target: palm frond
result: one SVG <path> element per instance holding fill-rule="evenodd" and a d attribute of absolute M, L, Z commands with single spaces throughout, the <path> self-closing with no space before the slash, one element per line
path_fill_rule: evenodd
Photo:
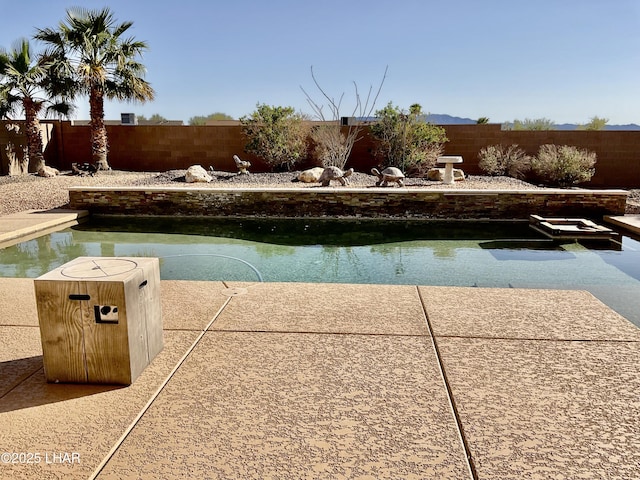
<path fill-rule="evenodd" d="M 0 118 L 11 119 L 15 115 L 19 113 L 22 107 L 21 98 L 13 94 L 4 87 L 0 87 Z"/>
<path fill-rule="evenodd" d="M 118 38 L 122 36 L 122 34 L 126 32 L 133 24 L 134 23 L 130 21 L 126 21 L 117 26 L 113 29 L 113 33 L 114 37 Z"/>
<path fill-rule="evenodd" d="M 75 105 L 66 101 L 59 101 L 48 106 L 45 113 L 47 117 L 55 116 L 60 119 L 65 118 L 69 118 L 75 113 L 76 109 Z"/>

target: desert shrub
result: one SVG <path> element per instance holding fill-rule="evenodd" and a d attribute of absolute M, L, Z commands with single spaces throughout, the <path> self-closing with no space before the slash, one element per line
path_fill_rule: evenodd
<path fill-rule="evenodd" d="M 251 115 L 240 118 L 242 132 L 248 140 L 245 146 L 245 150 L 260 157 L 274 169 L 282 169 L 289 170 L 298 162 L 304 159 L 307 154 L 307 139 L 310 127 L 301 114 L 296 113 L 292 107 L 271 106 L 259 103 L 256 110 Z"/>
<path fill-rule="evenodd" d="M 313 127 L 310 134 L 311 139 L 313 142 L 313 156 L 324 167 L 334 166 L 339 168 L 344 169 L 354 143 L 349 141 L 348 135 L 342 132 L 339 124 L 335 123 L 327 123 Z"/>
<path fill-rule="evenodd" d="M 595 153 L 584 149 L 580 149 L 574 146 L 545 144 L 541 146 L 537 155 L 532 160 L 532 169 L 542 182 L 551 185 L 566 187 L 589 181 L 595 172 L 595 165 L 597 158 Z"/>
<path fill-rule="evenodd" d="M 422 146 L 419 153 L 409 156 L 404 163 L 405 165 L 404 170 L 408 176 L 421 178 L 422 177 L 426 177 L 428 170 L 435 166 L 438 157 L 444 154 L 444 145 L 441 143 L 430 143 Z"/>
<path fill-rule="evenodd" d="M 604 130 L 609 120 L 607 118 L 603 118 L 595 116 L 593 116 L 587 124 L 578 125 L 577 129 L 582 130 L 597 131 Z"/>
<path fill-rule="evenodd" d="M 502 176 L 504 175 L 520 179 L 525 178 L 531 167 L 531 157 L 526 154 L 519 146 L 515 144 L 506 147 L 502 145 L 492 145 L 482 148 L 479 153 L 479 167 L 484 173 L 494 176 Z"/>
<path fill-rule="evenodd" d="M 305 89 L 301 88 L 316 118 L 324 123 L 313 128 L 310 135 L 313 143 L 313 156 L 325 167 L 333 166 L 344 169 L 353 149 L 355 142 L 359 140 L 362 127 L 360 121 L 348 122 L 343 128 L 341 108 L 344 92 L 337 99 L 325 91 L 316 78 L 313 67 L 310 68 L 311 74 L 314 84 L 324 101 L 319 101 L 313 98 Z M 387 70 L 386 68 L 376 94 L 372 97 L 373 89 L 371 85 L 366 98 L 361 98 L 357 84 L 353 82 L 354 87 L 355 101 L 350 117 L 357 119 L 367 118 L 371 116 L 377 99 L 386 77 Z"/>
<path fill-rule="evenodd" d="M 438 157 L 443 151 L 443 144 L 448 141 L 444 128 L 424 121 L 421 114 L 421 107 L 418 103 L 411 106 L 409 113 L 389 103 L 386 107 L 376 112 L 377 122 L 371 126 L 370 132 L 377 141 L 374 154 L 387 166 L 395 166 L 412 176 L 424 176 L 429 168 L 434 165 Z"/>
<path fill-rule="evenodd" d="M 549 119 L 542 117 L 544 118 L 532 119 L 527 118 L 523 121 L 516 118 L 512 123 L 507 122 L 503 124 L 502 129 L 505 130 L 531 130 L 538 131 L 551 130 L 555 130 L 556 128 L 555 122 Z"/>

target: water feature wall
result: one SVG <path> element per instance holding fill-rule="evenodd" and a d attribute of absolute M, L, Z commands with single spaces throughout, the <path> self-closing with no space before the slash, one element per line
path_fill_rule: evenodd
<path fill-rule="evenodd" d="M 237 216 L 310 217 L 430 218 L 473 219 L 528 219 L 530 214 L 553 217 L 584 217 L 599 219 L 604 215 L 624 215 L 627 192 L 620 190 L 578 190 L 555 189 L 511 191 L 497 190 L 455 190 L 362 188 L 252 189 L 182 188 L 121 188 L 75 187 L 69 190 L 71 208 L 87 210 L 94 214 Z"/>

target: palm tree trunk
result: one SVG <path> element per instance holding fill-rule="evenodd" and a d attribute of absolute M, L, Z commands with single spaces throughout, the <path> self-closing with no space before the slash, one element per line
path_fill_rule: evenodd
<path fill-rule="evenodd" d="M 89 97 L 90 107 L 92 160 L 95 166 L 100 170 L 111 170 L 107 159 L 108 147 L 108 143 L 106 127 L 104 121 L 104 92 L 102 88 L 98 86 L 92 86 Z"/>
<path fill-rule="evenodd" d="M 43 154 L 43 145 L 38 114 L 41 108 L 41 103 L 35 102 L 30 98 L 26 97 L 23 100 L 23 106 L 25 113 L 25 135 L 27 139 L 29 162 L 32 163 L 34 170 L 38 171 L 44 168 L 45 164 L 45 160 Z"/>

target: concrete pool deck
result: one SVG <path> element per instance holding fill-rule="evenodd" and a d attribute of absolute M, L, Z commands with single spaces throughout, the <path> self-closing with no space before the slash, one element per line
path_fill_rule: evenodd
<path fill-rule="evenodd" d="M 0 466 L 1 478 L 319 478 L 635 478 L 640 464 L 640 363 L 640 330 L 586 292 L 408 286 L 161 281 L 165 348 L 131 387 L 46 384 L 32 279 L 0 279 L 0 303 L 0 444 L 6 453 L 40 454 L 29 464 L 8 462 L 5 452 Z"/>
<path fill-rule="evenodd" d="M 35 236 L 39 236 L 54 230 L 58 230 L 75 224 L 83 218 L 88 216 L 89 212 L 85 210 L 54 209 L 45 211 L 37 210 L 32 210 L 1 216 L 0 217 L 0 248 L 12 243 L 26 240 Z"/>
<path fill-rule="evenodd" d="M 546 478 L 636 478 L 640 467 L 640 330 L 587 292 L 575 291 L 368 285 L 161 281 L 161 295 L 165 348 L 131 387 L 47 384 L 44 376 L 33 279 L 0 278 L 0 478 L 441 478 L 445 479 Z"/>
<path fill-rule="evenodd" d="M 636 235 L 640 235 L 640 215 L 630 215 L 629 214 L 622 216 L 605 216 L 604 219 L 607 222 L 617 227 L 631 232 Z"/>

